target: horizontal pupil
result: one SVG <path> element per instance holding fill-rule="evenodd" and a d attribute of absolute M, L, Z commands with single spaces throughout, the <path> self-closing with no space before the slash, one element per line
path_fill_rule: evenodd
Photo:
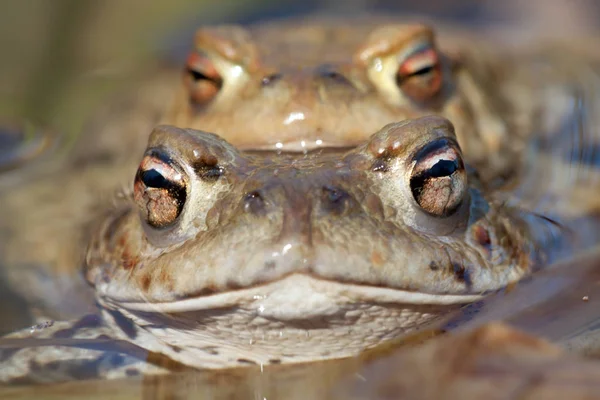
<path fill-rule="evenodd" d="M 167 189 L 173 186 L 171 182 L 164 178 L 164 176 L 154 169 L 150 169 L 142 172 L 140 177 L 142 181 L 147 187 L 158 188 L 162 188 Z"/>
<path fill-rule="evenodd" d="M 441 160 L 437 162 L 437 163 L 424 173 L 426 175 L 431 178 L 449 176 L 453 173 L 458 169 L 458 164 L 457 160 Z"/>
<path fill-rule="evenodd" d="M 191 77 L 194 82 L 207 81 L 211 82 L 220 89 L 222 87 L 223 81 L 221 77 L 217 75 L 217 76 L 212 77 L 196 70 L 189 68 L 187 70 L 188 73 Z"/>
<path fill-rule="evenodd" d="M 413 76 L 426 75 L 433 71 L 434 67 L 435 66 L 427 66 L 416 71 L 411 74 Z"/>
<path fill-rule="evenodd" d="M 207 76 L 197 71 L 192 69 L 188 69 L 188 73 L 190 74 L 194 81 L 206 80 L 210 80 Z"/>

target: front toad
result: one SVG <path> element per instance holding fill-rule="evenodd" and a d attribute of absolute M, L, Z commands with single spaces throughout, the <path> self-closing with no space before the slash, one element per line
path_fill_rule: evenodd
<path fill-rule="evenodd" d="M 452 125 L 441 117 L 427 117 L 388 125 L 354 150 L 317 150 L 303 154 L 268 152 L 243 152 L 213 134 L 164 126 L 154 129 L 136 177 L 133 197 L 114 210 L 94 237 L 87 258 L 87 277 L 96 288 L 98 301 L 107 311 L 105 315 L 120 337 L 190 366 L 220 368 L 246 363 L 297 362 L 347 356 L 413 330 L 457 306 L 478 299 L 480 295 L 514 282 L 530 271 L 532 250 L 520 212 L 494 202 L 494 197 L 482 195 L 476 177 L 467 173 Z M 130 319 L 137 330 L 134 335 L 123 331 L 119 322 Z M 211 353 L 204 350 L 209 344 L 219 350 Z"/>

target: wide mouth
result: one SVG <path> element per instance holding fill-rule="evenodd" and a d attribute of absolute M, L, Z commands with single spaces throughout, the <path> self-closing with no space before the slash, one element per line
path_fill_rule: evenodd
<path fill-rule="evenodd" d="M 246 288 L 206 295 L 198 295 L 171 301 L 153 302 L 150 298 L 145 301 L 131 301 L 115 299 L 108 296 L 102 298 L 103 301 L 132 311 L 164 313 L 181 313 L 241 306 L 255 309 L 264 314 L 310 314 L 312 318 L 317 315 L 325 315 L 341 305 L 356 303 L 373 303 L 395 305 L 448 305 L 467 304 L 481 299 L 485 294 L 436 294 L 377 286 L 332 281 L 303 273 L 293 273 L 280 279 Z"/>

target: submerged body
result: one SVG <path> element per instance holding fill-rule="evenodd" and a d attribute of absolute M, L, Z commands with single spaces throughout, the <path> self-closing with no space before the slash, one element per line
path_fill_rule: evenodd
<path fill-rule="evenodd" d="M 239 27 L 220 27 L 200 30 L 185 68 L 183 85 L 161 86 L 151 100 L 141 101 L 150 108 L 134 114 L 129 110 L 96 131 L 92 146 L 74 155 L 84 167 L 84 174 L 65 182 L 74 196 L 63 201 L 80 206 L 83 215 L 97 203 L 84 187 L 109 190 L 135 178 L 133 187 L 87 229 L 73 224 L 65 240 L 81 237 L 75 228 L 89 233 L 90 242 L 84 271 L 105 318 L 91 327 L 80 322 L 72 329 L 61 324 L 34 334 L 42 337 L 119 338 L 185 366 L 219 368 L 256 364 L 311 361 L 348 356 L 424 326 L 452 310 L 527 276 L 536 266 L 538 241 L 530 230 L 527 211 L 509 205 L 500 189 L 521 171 L 525 142 L 544 115 L 532 99 L 540 94 L 531 70 L 518 68 L 507 56 L 478 59 L 460 46 L 437 42 L 433 31 L 425 26 L 375 21 L 350 27 L 340 23 L 290 26 L 272 25 L 249 31 Z M 69 272 L 81 265 L 77 256 L 65 257 L 54 248 L 44 255 L 53 268 Z M 27 349 L 10 354 L 16 360 L 34 357 L 36 365 L 56 365 L 59 351 L 32 352 Z M 20 361 L 19 368 L 10 369 L 11 358 L 3 358 L 3 380 L 17 380 L 31 372 L 31 362 Z M 92 350 L 81 350 L 78 356 L 65 352 L 65 358 L 107 362 Z M 143 157 L 141 145 L 162 112 L 162 125 L 154 129 Z M 514 88 L 525 79 L 531 85 L 514 96 Z M 560 95 L 545 104 L 549 110 L 561 101 Z M 544 127 L 562 119 L 554 112 Z M 109 150 L 115 155 L 108 161 L 98 156 Z M 134 165 L 142 159 L 136 175 Z"/>

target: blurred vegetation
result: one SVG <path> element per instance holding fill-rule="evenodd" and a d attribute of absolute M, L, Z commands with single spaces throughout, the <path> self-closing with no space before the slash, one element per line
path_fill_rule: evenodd
<path fill-rule="evenodd" d="M 188 26 L 241 18 L 249 8 L 265 5 L 270 1 L 194 0 L 146 1 L 142 0 L 52 0 L 4 0 L 0 6 L 0 51 L 3 56 L 0 65 L 0 118 L 7 120 L 26 120 L 60 129 L 63 134 L 75 135 L 89 113 L 107 94 L 126 81 L 136 78 L 136 68 L 143 68 L 143 64 L 165 50 L 168 44 L 165 38 L 171 37 L 184 26 Z"/>

